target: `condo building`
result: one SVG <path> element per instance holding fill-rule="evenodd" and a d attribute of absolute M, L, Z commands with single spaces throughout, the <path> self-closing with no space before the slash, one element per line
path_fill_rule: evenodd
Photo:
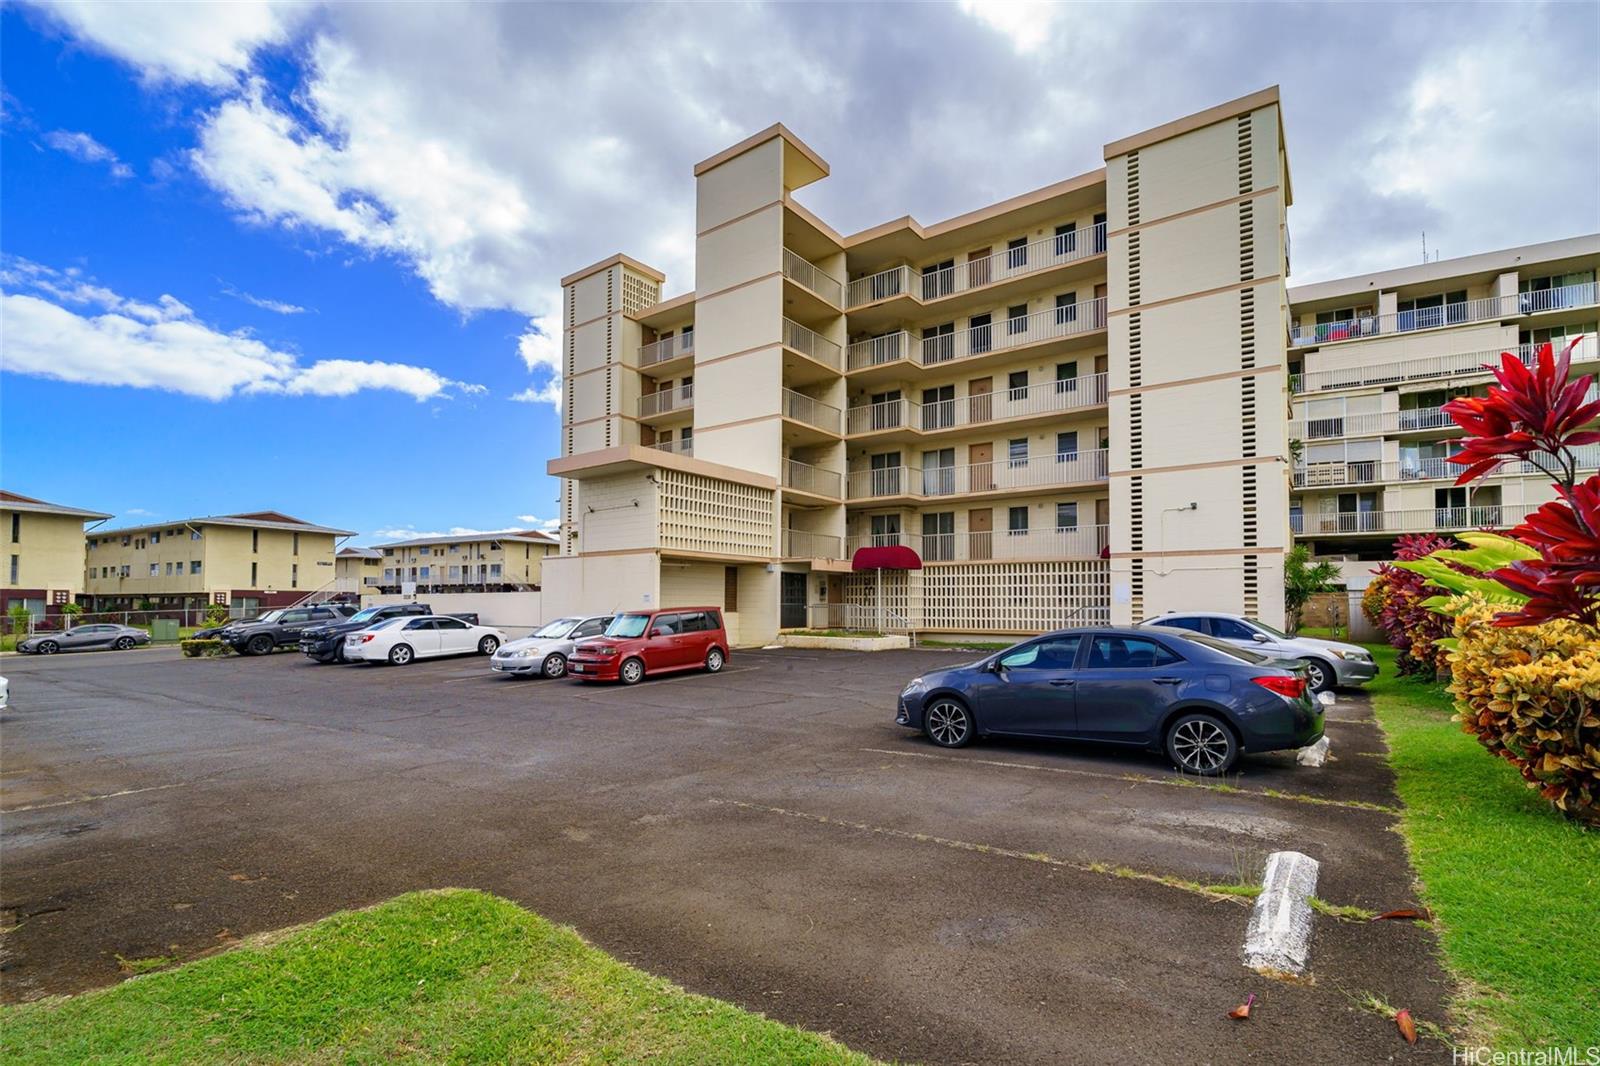
<path fill-rule="evenodd" d="M 663 301 L 664 274 L 621 253 L 564 277 L 562 449 L 548 471 L 562 479 L 560 551 L 544 562 L 548 612 L 719 603 L 737 644 L 763 643 L 782 628 L 876 622 L 926 632 L 1021 634 L 1095 619 L 1123 622 L 1199 605 L 1282 621 L 1282 556 L 1291 542 L 1286 215 L 1292 193 L 1276 88 L 1266 90 L 1103 146 L 1104 167 L 938 224 L 904 217 L 845 236 L 798 202 L 794 193 L 830 174 L 826 161 L 778 124 L 697 164 L 694 289 Z M 855 571 L 859 548 L 910 547 L 919 568 Z"/>
<path fill-rule="evenodd" d="M 4 584 L 0 586 L 0 615 L 9 611 L 14 604 L 22 604 L 36 618 L 58 613 L 63 605 L 76 602 L 84 590 L 85 568 L 85 522 L 105 522 L 112 515 L 53 503 L 0 489 L 0 530 L 6 541 Z"/>
<path fill-rule="evenodd" d="M 1288 342 L 1294 410 L 1288 433 L 1295 456 L 1290 522 L 1294 532 L 1318 556 L 1340 561 L 1348 588 L 1365 587 L 1375 560 L 1390 559 L 1397 534 L 1512 527 L 1552 496 L 1551 479 L 1530 463 L 1511 463 L 1467 487 L 1453 485 L 1462 468 L 1447 461 L 1459 432 L 1441 406 L 1457 396 L 1485 394 L 1492 377 L 1485 367 L 1509 351 L 1530 365 L 1540 345 L 1550 341 L 1557 351 L 1581 335 L 1572 355 L 1572 376 L 1596 371 L 1600 235 L 1590 235 L 1292 288 L 1292 323 Z M 1580 470 L 1588 474 L 1600 466 L 1600 445 L 1578 448 Z"/>
<path fill-rule="evenodd" d="M 453 535 L 415 538 L 376 545 L 381 574 L 370 591 L 396 595 L 414 587 L 417 593 L 525 591 L 540 589 L 544 559 L 559 548 L 556 536 L 538 529 L 490 534 Z"/>

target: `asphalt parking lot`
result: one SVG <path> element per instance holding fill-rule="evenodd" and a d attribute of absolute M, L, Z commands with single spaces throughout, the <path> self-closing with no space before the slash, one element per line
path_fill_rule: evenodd
<path fill-rule="evenodd" d="M 1392 783 L 1364 699 L 1343 696 L 1328 717 L 1334 761 L 1320 770 L 1296 766 L 1291 755 L 1249 756 L 1221 790 L 1180 779 L 1162 757 L 1063 745 L 988 742 L 948 753 L 892 724 L 894 694 L 910 675 L 972 656 L 946 650 L 864 654 L 779 650 L 736 653 L 724 674 L 665 677 L 630 689 L 494 677 L 480 658 L 420 662 L 404 668 L 315 666 L 299 655 L 190 661 L 163 649 L 0 661 L 13 695 L 2 720 L 0 991 L 8 1002 L 118 981 L 118 957 L 193 956 L 244 937 L 423 887 L 467 886 L 502 894 L 562 922 L 623 959 L 697 990 L 821 1031 L 878 1057 L 929 1062 L 1258 1062 L 1449 1058 L 1440 1043 L 1401 1044 L 1391 1022 L 1361 1007 L 1369 995 L 1445 1025 L 1448 991 L 1427 926 L 1317 918 L 1308 980 L 1261 978 L 1239 962 L 1249 905 L 1200 895 L 1175 883 L 1257 880 L 1267 853 L 1292 847 L 1321 861 L 1320 898 L 1379 911 L 1414 905 L 1412 874 L 1394 824 Z M 1259 999 L 1247 1024 L 1224 1017 L 1252 991 Z"/>

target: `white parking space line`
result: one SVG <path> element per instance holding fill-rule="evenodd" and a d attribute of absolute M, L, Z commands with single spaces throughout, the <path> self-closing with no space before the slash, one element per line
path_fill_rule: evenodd
<path fill-rule="evenodd" d="M 0 809 L 0 815 L 7 815 L 100 801 L 125 796 L 171 789 L 185 786 L 187 782 L 123 790 L 106 794 L 83 796 L 72 799 Z"/>

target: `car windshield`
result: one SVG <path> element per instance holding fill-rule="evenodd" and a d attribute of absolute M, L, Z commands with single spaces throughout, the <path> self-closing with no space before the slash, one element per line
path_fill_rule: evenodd
<path fill-rule="evenodd" d="M 1269 661 L 1272 657 L 1252 650 L 1228 643 L 1222 640 L 1186 630 L 1172 629 L 1170 635 L 1206 647 L 1233 658 L 1252 664 L 1258 664 Z"/>
<path fill-rule="evenodd" d="M 532 634 L 535 638 L 557 638 L 565 636 L 578 625 L 581 619 L 574 617 L 567 617 L 554 620 Z"/>
<path fill-rule="evenodd" d="M 284 612 L 280 610 L 273 610 L 265 613 L 253 619 L 247 620 L 254 623 L 270 623 L 275 622 L 281 617 Z"/>
<path fill-rule="evenodd" d="M 1249 624 L 1279 639 L 1293 639 L 1289 635 L 1278 630 L 1271 626 L 1252 618 L 1247 620 Z"/>
<path fill-rule="evenodd" d="M 379 607 L 370 607 L 357 612 L 349 618 L 349 621 L 356 622 L 363 622 L 367 621 L 376 615 L 383 608 Z"/>
<path fill-rule="evenodd" d="M 616 616 L 605 632 L 605 636 L 610 637 L 631 638 L 640 636 L 644 633 L 650 617 L 648 614 L 624 614 Z"/>

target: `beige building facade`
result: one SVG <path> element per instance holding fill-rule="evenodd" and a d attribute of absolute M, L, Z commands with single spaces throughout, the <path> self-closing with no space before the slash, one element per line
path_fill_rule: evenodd
<path fill-rule="evenodd" d="M 565 277 L 563 452 L 548 468 L 563 480 L 560 554 L 546 561 L 546 600 L 551 612 L 684 604 L 721 604 L 736 643 L 763 643 L 782 628 L 869 624 L 931 632 L 1020 634 L 1090 620 L 1124 621 L 1201 605 L 1282 620 L 1281 559 L 1290 541 L 1286 290 L 1289 175 L 1275 88 L 1106 146 L 1104 168 L 926 227 L 909 217 L 841 236 L 793 198 L 796 191 L 828 175 L 828 163 L 781 125 L 770 128 L 695 166 L 697 235 L 694 292 L 662 301 L 662 273 L 620 254 Z M 851 570 L 859 548 L 912 547 L 922 567 L 878 575 Z"/>
<path fill-rule="evenodd" d="M 340 539 L 353 535 L 351 531 L 319 526 L 279 512 L 267 511 L 188 519 L 91 532 L 87 540 L 85 591 L 93 609 L 130 609 L 147 600 L 161 608 L 227 604 L 241 611 L 278 607 L 310 598 L 330 598 L 335 588 L 335 548 Z"/>
<path fill-rule="evenodd" d="M 85 522 L 100 523 L 112 517 L 108 514 L 52 503 L 0 489 L 0 535 L 5 536 L 5 581 L 0 587 L 0 613 L 8 612 L 13 604 L 22 604 L 36 617 L 59 613 L 61 606 L 76 602 L 85 590 Z"/>
<path fill-rule="evenodd" d="M 529 591 L 541 588 L 544 559 L 558 550 L 559 542 L 554 535 L 538 530 L 499 533 L 417 538 L 377 545 L 369 550 L 379 553 L 377 566 L 362 573 L 377 577 L 375 592 L 395 595 L 414 585 L 416 592 L 446 592 Z"/>
<path fill-rule="evenodd" d="M 335 591 L 343 597 L 360 596 L 363 592 L 377 593 L 382 583 L 383 555 L 378 549 L 357 547 L 344 547 L 337 551 L 334 564 Z"/>

